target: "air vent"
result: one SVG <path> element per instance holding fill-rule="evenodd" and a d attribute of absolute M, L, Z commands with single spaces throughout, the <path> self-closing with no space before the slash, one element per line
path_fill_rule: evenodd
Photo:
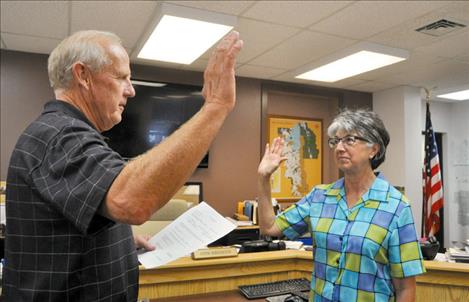
<path fill-rule="evenodd" d="M 433 36 L 438 36 L 436 37 L 442 36 L 458 29 L 466 27 L 466 25 L 443 19 L 440 20 L 432 23 L 417 29 L 415 30 L 418 32 Z"/>

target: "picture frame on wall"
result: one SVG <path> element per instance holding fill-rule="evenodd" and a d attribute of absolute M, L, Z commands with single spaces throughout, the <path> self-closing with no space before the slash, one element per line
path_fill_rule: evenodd
<path fill-rule="evenodd" d="M 283 152 L 287 159 L 271 177 L 271 196 L 282 202 L 294 202 L 300 199 L 312 190 L 314 186 L 322 183 L 323 173 L 323 125 L 322 120 L 316 119 L 286 116 L 268 115 L 267 140 L 270 145 L 275 137 L 282 137 L 285 143 Z"/>

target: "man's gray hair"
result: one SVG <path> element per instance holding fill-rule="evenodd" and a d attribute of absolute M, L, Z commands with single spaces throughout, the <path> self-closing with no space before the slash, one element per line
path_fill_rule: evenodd
<path fill-rule="evenodd" d="M 62 41 L 51 53 L 48 59 L 48 72 L 50 84 L 53 89 L 65 89 L 70 88 L 70 84 L 72 79 L 72 67 L 74 63 L 81 62 L 85 64 L 94 72 L 98 71 L 105 66 L 112 63 L 112 62 L 103 46 L 103 41 L 108 41 L 115 44 L 122 45 L 120 38 L 113 33 L 102 31 L 89 30 L 85 31 L 80 31 L 73 34 Z"/>
<path fill-rule="evenodd" d="M 353 110 L 345 109 L 337 115 L 327 130 L 329 137 L 335 136 L 337 132 L 341 130 L 350 133 L 357 133 L 357 135 L 361 136 L 370 142 L 379 146 L 379 151 L 370 161 L 372 169 L 376 169 L 385 159 L 386 148 L 389 143 L 390 139 L 389 135 L 380 117 L 374 112 L 370 110 L 362 109 Z"/>

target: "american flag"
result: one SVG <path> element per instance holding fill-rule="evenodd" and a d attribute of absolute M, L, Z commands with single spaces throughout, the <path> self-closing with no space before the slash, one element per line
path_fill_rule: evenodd
<path fill-rule="evenodd" d="M 427 101 L 426 108 L 425 146 L 425 155 L 423 173 L 423 195 L 424 199 L 423 210 L 423 224 L 425 237 L 434 236 L 439 231 L 440 225 L 440 212 L 439 210 L 443 208 L 444 201 L 443 200 L 443 187 L 441 177 L 439 158 L 438 151 L 432 126 L 429 107 L 429 103 Z"/>

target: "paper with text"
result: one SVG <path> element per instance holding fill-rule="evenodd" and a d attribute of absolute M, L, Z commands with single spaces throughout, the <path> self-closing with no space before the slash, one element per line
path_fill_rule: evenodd
<path fill-rule="evenodd" d="M 163 265 L 169 262 L 189 254 L 194 251 L 207 245 L 232 231 L 236 226 L 221 215 L 206 203 L 202 202 L 184 213 L 162 230 L 151 238 L 150 241 L 156 248 L 154 251 L 146 252 L 138 256 L 138 259 L 145 268 L 152 268 Z"/>

